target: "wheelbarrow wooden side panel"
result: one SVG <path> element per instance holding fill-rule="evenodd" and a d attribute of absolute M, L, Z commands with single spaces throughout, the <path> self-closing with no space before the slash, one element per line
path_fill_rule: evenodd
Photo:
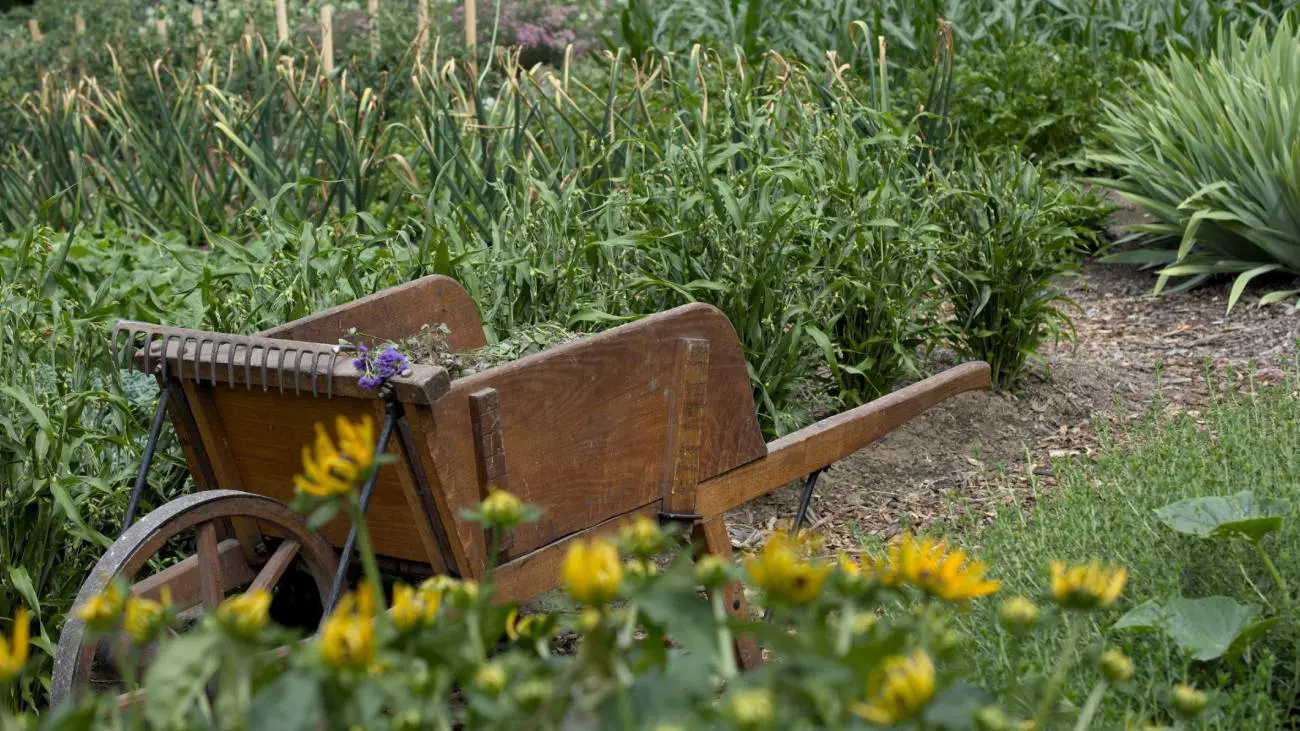
<path fill-rule="evenodd" d="M 399 341 L 419 332 L 423 325 L 445 324 L 448 328 L 448 346 L 457 351 L 474 349 L 487 345 L 476 305 L 465 290 L 454 279 L 439 275 L 432 275 L 263 331 L 261 336 L 333 344 L 341 338 L 353 339 L 348 333 L 351 328 L 378 341 Z"/>
<path fill-rule="evenodd" d="M 470 405 L 474 395 L 492 388 L 499 399 L 505 473 L 510 491 L 544 510 L 538 523 L 517 527 L 504 554 L 507 560 L 661 499 L 674 470 L 673 418 L 679 368 L 679 345 L 685 338 L 709 343 L 702 436 L 698 450 L 699 474 L 710 478 L 762 457 L 766 453 L 739 339 L 722 311 L 698 303 L 668 311 L 457 380 L 431 410 L 432 423 L 425 428 L 437 473 L 431 488 L 444 494 L 452 511 L 471 507 L 482 498 Z M 473 566 L 481 566 L 484 554 L 482 530 L 467 521 L 458 521 L 457 531 Z"/>
<path fill-rule="evenodd" d="M 978 361 L 956 367 L 851 410 L 827 418 L 766 445 L 766 456 L 704 480 L 698 485 L 697 510 L 702 516 L 701 524 L 716 521 L 725 512 L 782 487 L 817 470 L 822 469 L 864 447 L 932 407 L 963 392 L 988 388 L 990 381 L 990 367 Z M 571 541 L 613 532 L 640 514 L 652 518 L 661 508 L 657 501 L 611 517 L 584 530 L 509 561 L 499 568 L 495 576 L 501 600 L 507 601 L 521 600 L 558 584 L 561 561 Z"/>

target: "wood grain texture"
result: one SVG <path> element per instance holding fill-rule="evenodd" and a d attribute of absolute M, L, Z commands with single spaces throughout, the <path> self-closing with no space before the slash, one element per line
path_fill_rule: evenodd
<path fill-rule="evenodd" d="M 728 561 L 732 561 L 732 548 L 730 538 L 722 518 L 718 516 L 695 523 L 692 530 L 692 541 L 700 552 L 717 556 Z M 744 621 L 751 621 L 752 619 L 743 586 L 739 581 L 729 583 L 723 587 L 725 608 L 728 613 Z M 736 637 L 735 648 L 737 664 L 742 669 L 750 669 L 762 664 L 762 650 L 752 637 Z"/>
<path fill-rule="evenodd" d="M 180 611 L 201 603 L 198 563 L 198 555 L 193 555 L 133 584 L 131 590 L 135 595 L 161 602 L 163 586 L 168 587 L 173 608 Z M 256 577 L 253 569 L 244 561 L 240 545 L 236 539 L 221 540 L 217 548 L 222 575 L 231 586 L 240 586 L 250 582 Z"/>
<path fill-rule="evenodd" d="M 472 433 L 470 395 L 489 387 L 499 392 L 506 467 L 513 492 L 523 500 L 543 508 L 538 523 L 517 527 L 507 560 L 663 497 L 674 475 L 667 469 L 678 340 L 692 337 L 709 343 L 707 383 L 698 471 L 702 480 L 763 456 L 766 452 L 738 339 L 728 319 L 716 308 L 696 303 L 659 314 L 452 382 L 450 391 L 434 405 L 428 446 L 437 468 L 435 491 L 444 495 L 453 514 L 473 506 L 480 496 Z M 455 526 L 473 567 L 483 563 L 482 535 L 476 524 L 458 519 Z"/>
<path fill-rule="evenodd" d="M 453 279 L 439 275 L 430 275 L 262 332 L 262 336 L 330 344 L 336 343 L 341 338 L 354 339 L 348 333 L 351 328 L 381 341 L 398 341 L 417 333 L 423 325 L 445 324 L 449 328 L 448 343 L 453 350 L 467 350 L 485 346 L 486 342 L 477 308 L 467 292 Z"/>
<path fill-rule="evenodd" d="M 660 502 L 656 501 L 613 517 L 516 558 L 498 567 L 494 576 L 496 591 L 493 599 L 498 603 L 507 603 L 527 600 L 560 585 L 561 581 L 560 572 L 564 557 L 572 541 L 585 540 L 602 535 L 612 535 L 640 515 L 652 519 L 658 515 Z"/>
<path fill-rule="evenodd" d="M 226 430 L 226 438 L 246 488 L 251 492 L 272 497 L 287 504 L 294 499 L 293 476 L 301 471 L 301 448 L 314 440 L 314 425 L 321 422 L 332 435 L 337 415 L 356 421 L 369 414 L 377 431 L 384 418 L 383 402 L 375 399 L 315 398 L 309 395 L 280 394 L 274 391 L 247 390 L 219 385 L 212 388 L 213 403 Z M 425 563 L 430 561 L 419 523 L 425 516 L 411 509 L 400 473 L 408 468 L 395 440 L 390 440 L 389 453 L 397 456 L 396 464 L 382 466 L 367 514 L 367 520 L 376 554 Z M 333 546 L 341 547 L 346 539 L 349 524 L 346 518 L 340 516 L 320 531 Z"/>
<path fill-rule="evenodd" d="M 833 463 L 862 448 L 940 402 L 960 393 L 990 387 L 990 372 L 988 364 L 973 362 L 958 366 L 848 411 L 832 416 L 768 444 L 766 457 L 701 482 L 697 511 L 706 517 L 719 515 Z"/>
<path fill-rule="evenodd" d="M 502 430 L 500 394 L 494 389 L 488 388 L 470 394 L 470 415 L 480 499 L 484 499 L 494 490 L 511 491 L 505 459 L 505 450 Z M 513 548 L 513 530 L 504 534 L 495 536 L 503 555 L 509 555 Z M 496 532 L 485 530 L 481 539 L 484 545 L 491 545 Z"/>
<path fill-rule="evenodd" d="M 670 432 L 665 457 L 667 461 L 665 468 L 669 478 L 668 487 L 664 495 L 664 511 L 683 515 L 695 512 L 704 416 L 707 400 L 709 343 L 705 340 L 683 338 L 678 340 L 669 420 Z"/>

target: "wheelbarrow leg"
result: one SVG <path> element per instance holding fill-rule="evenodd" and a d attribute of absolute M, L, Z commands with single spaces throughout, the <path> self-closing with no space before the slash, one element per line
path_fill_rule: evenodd
<path fill-rule="evenodd" d="M 324 606 L 322 624 L 335 606 L 346 580 L 357 536 L 356 526 L 352 525 L 342 551 L 334 579 Z M 380 455 L 385 454 L 396 422 L 400 414 L 400 405 L 395 401 L 389 401 L 384 422 L 378 439 L 375 454 Z M 361 517 L 364 519 L 377 479 L 379 470 L 374 469 L 362 487 L 360 498 Z"/>
<path fill-rule="evenodd" d="M 825 468 L 816 470 L 809 474 L 805 480 L 800 502 L 796 514 L 792 529 L 792 533 L 797 533 L 801 530 L 806 519 L 811 499 L 819 477 Z"/>
<path fill-rule="evenodd" d="M 123 533 L 132 526 L 139 504 L 141 494 L 146 483 L 153 457 L 156 451 L 162 426 L 167 413 L 170 390 L 163 386 L 160 390 L 158 402 L 135 482 L 130 496 L 121 531 Z"/>
<path fill-rule="evenodd" d="M 692 540 L 703 553 L 711 554 L 727 560 L 731 559 L 732 553 L 731 542 L 723 519 L 720 516 L 695 523 L 692 529 Z M 746 622 L 751 619 L 749 609 L 742 584 L 734 580 L 723 587 L 725 608 L 728 613 Z M 757 642 L 751 637 L 740 636 L 735 639 L 735 649 L 737 664 L 741 670 L 753 669 L 763 663 L 762 651 Z"/>

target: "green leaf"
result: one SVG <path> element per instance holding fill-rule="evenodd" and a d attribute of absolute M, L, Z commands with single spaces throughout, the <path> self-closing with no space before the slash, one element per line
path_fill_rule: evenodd
<path fill-rule="evenodd" d="M 1179 598 L 1160 603 L 1153 600 L 1138 606 L 1122 617 L 1113 625 L 1113 629 L 1148 629 L 1162 632 L 1194 660 L 1206 661 L 1218 658 L 1232 650 L 1239 653 L 1244 642 L 1249 642 L 1267 630 L 1272 620 L 1251 624 L 1260 609 L 1257 605 L 1240 603 L 1229 597 L 1215 596 L 1205 598 L 1191 599 Z"/>
<path fill-rule="evenodd" d="M 313 678 L 304 674 L 288 672 L 263 688 L 252 700 L 249 708 L 248 731 L 307 731 L 324 725 L 322 711 L 324 703 L 318 682 Z"/>
<path fill-rule="evenodd" d="M 993 703 L 993 699 L 983 688 L 963 682 L 955 682 L 940 692 L 926 708 L 924 718 L 927 727 L 952 731 L 974 728 L 974 716 L 978 710 Z"/>
<path fill-rule="evenodd" d="M 212 633 L 200 632 L 182 636 L 163 645 L 156 659 L 146 673 L 143 686 L 149 698 L 143 712 L 150 725 L 157 728 L 173 728 L 187 714 L 195 702 L 204 692 L 206 684 L 215 674 L 220 662 L 220 653 L 216 651 L 220 637 Z"/>
<path fill-rule="evenodd" d="M 19 592 L 30 609 L 39 617 L 41 607 L 37 593 L 29 573 L 24 567 L 16 566 L 9 569 L 9 577 L 15 589 Z"/>
<path fill-rule="evenodd" d="M 1223 539 L 1243 538 L 1256 544 L 1268 533 L 1278 530 L 1291 509 L 1288 501 L 1268 498 L 1257 499 L 1251 491 L 1243 491 L 1227 497 L 1213 496 L 1189 499 L 1167 505 L 1155 511 L 1157 517 L 1170 528 L 1185 534 L 1206 538 Z"/>

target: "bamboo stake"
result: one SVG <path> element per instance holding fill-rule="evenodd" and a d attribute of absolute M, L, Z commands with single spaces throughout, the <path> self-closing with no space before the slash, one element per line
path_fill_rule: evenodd
<path fill-rule="evenodd" d="M 424 59 L 427 49 L 429 21 L 428 8 L 428 0 L 418 0 L 417 7 L 418 26 L 417 37 L 417 47 L 420 59 Z"/>
<path fill-rule="evenodd" d="M 40 30 L 38 21 L 33 18 L 28 20 L 28 26 L 32 40 L 39 43 L 43 41 L 43 35 Z"/>
<path fill-rule="evenodd" d="M 278 42 L 282 44 L 287 43 L 289 39 L 289 35 L 286 4 L 285 0 L 275 0 L 275 10 Z"/>
<path fill-rule="evenodd" d="M 167 39 L 168 20 L 164 19 L 159 19 L 156 23 L 156 28 L 159 38 L 166 42 Z"/>
<path fill-rule="evenodd" d="M 84 18 L 79 12 L 74 15 L 74 30 L 76 35 L 83 35 L 86 31 L 86 24 Z"/>
<path fill-rule="evenodd" d="M 333 47 L 332 6 L 326 5 L 321 7 L 320 15 L 321 33 L 321 59 L 323 70 L 326 76 L 332 76 L 334 70 Z"/>
<path fill-rule="evenodd" d="M 203 24 L 204 18 L 202 10 L 198 5 L 193 5 L 191 12 L 191 20 L 193 25 L 200 28 Z"/>
<path fill-rule="evenodd" d="M 476 14 L 476 0 L 465 0 L 464 10 L 465 30 L 466 48 L 471 51 L 471 59 L 475 58 L 473 52 L 477 44 L 477 32 L 476 27 L 477 21 Z"/>
<path fill-rule="evenodd" d="M 370 26 L 370 50 L 372 60 L 377 60 L 380 50 L 379 11 L 379 0 L 368 0 L 368 11 Z"/>

